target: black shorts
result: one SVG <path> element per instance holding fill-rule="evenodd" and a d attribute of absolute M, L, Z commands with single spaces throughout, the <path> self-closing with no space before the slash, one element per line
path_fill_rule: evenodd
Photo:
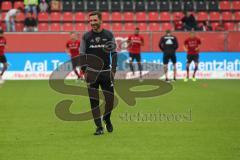
<path fill-rule="evenodd" d="M 196 63 L 200 62 L 199 61 L 199 54 L 188 54 L 187 57 L 187 63 L 191 63 L 193 61 Z"/>
<path fill-rule="evenodd" d="M 73 68 L 77 68 L 75 67 L 80 66 L 80 56 L 76 56 L 78 57 L 75 57 L 71 59 L 72 65 Z"/>
<path fill-rule="evenodd" d="M 165 65 L 169 63 L 169 60 L 171 60 L 173 64 L 175 64 L 177 60 L 176 58 L 176 54 L 175 53 L 173 54 L 163 54 L 163 62 Z"/>
<path fill-rule="evenodd" d="M 0 56 L 0 63 L 7 63 L 7 59 L 5 55 L 1 55 L 3 56 Z"/>
<path fill-rule="evenodd" d="M 134 61 L 135 58 L 137 62 L 141 62 L 141 56 L 142 55 L 138 54 L 129 53 L 130 60 L 133 61 Z"/>

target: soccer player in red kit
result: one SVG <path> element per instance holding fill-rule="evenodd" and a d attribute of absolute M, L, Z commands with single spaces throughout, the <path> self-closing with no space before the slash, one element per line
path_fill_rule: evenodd
<path fill-rule="evenodd" d="M 142 78 L 142 72 L 141 57 L 140 52 L 141 54 L 141 46 L 145 45 L 144 44 L 144 40 L 142 36 L 140 35 L 139 34 L 139 28 L 137 27 L 134 34 L 129 36 L 127 41 L 128 43 L 128 48 L 130 59 L 130 68 L 134 75 L 134 73 L 133 62 L 135 58 L 138 64 L 138 68 L 140 72 L 140 78 Z"/>
<path fill-rule="evenodd" d="M 191 31 L 190 33 L 190 37 L 186 39 L 184 43 L 184 47 L 187 52 L 187 65 L 186 63 L 187 77 L 183 80 L 186 82 L 188 81 L 189 77 L 189 67 L 192 61 L 194 61 L 195 66 L 192 80 L 195 81 L 196 81 L 196 80 L 195 76 L 198 69 L 199 57 L 199 47 L 201 44 L 201 40 L 197 37 L 196 36 L 194 31 Z"/>
<path fill-rule="evenodd" d="M 80 41 L 79 41 L 76 33 L 75 32 L 71 32 L 70 35 L 71 35 L 71 39 L 67 42 L 66 47 L 66 52 L 70 55 L 72 64 L 73 70 L 77 76 L 79 78 L 77 79 L 82 79 L 84 74 L 82 70 L 80 70 L 80 73 L 78 72 L 77 67 L 80 66 L 79 61 L 80 63 L 79 57 L 80 59 L 80 50 L 79 52 L 80 45 Z"/>
<path fill-rule="evenodd" d="M 7 43 L 5 38 L 3 34 L 4 34 L 3 30 L 0 30 L 0 63 L 4 64 L 3 65 L 3 67 L 0 73 L 0 80 L 1 84 L 3 82 L 2 77 L 4 73 L 7 69 L 8 65 L 7 63 L 7 59 L 5 55 L 4 56 L 4 51 L 6 46 L 6 42 Z"/>

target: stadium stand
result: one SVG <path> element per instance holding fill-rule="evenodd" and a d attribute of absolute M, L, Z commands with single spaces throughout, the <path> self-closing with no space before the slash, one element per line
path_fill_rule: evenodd
<path fill-rule="evenodd" d="M 111 11 L 121 11 L 121 4 L 119 0 L 112 0 L 111 3 Z"/>
<path fill-rule="evenodd" d="M 205 0 L 198 0 L 196 3 L 196 10 L 197 12 L 202 11 L 207 11 L 207 4 Z"/>
<path fill-rule="evenodd" d="M 100 0 L 99 3 L 99 11 L 109 11 L 109 1 L 107 0 Z"/>
<path fill-rule="evenodd" d="M 39 23 L 38 26 L 38 31 L 43 32 L 48 32 L 49 30 L 49 25 L 46 23 Z"/>
<path fill-rule="evenodd" d="M 102 24 L 103 28 L 110 30 L 111 30 L 111 25 L 108 23 L 104 23 Z"/>
<path fill-rule="evenodd" d="M 159 9 L 158 4 L 156 0 L 148 0 L 147 3 L 148 8 L 147 6 L 148 9 L 146 10 L 151 11 L 158 11 L 158 7 Z"/>
<path fill-rule="evenodd" d="M 185 0 L 187 1 L 183 1 L 183 6 L 185 11 L 194 11 L 194 4 L 193 0 Z"/>
<path fill-rule="evenodd" d="M 134 5 L 132 0 L 124 0 L 122 1 L 123 3 L 123 10 L 124 12 L 129 11 L 133 12 L 134 10 Z"/>
<path fill-rule="evenodd" d="M 86 10 L 85 5 L 83 0 L 77 0 L 74 5 L 75 5 L 74 11 L 75 10 L 77 12 L 82 12 Z"/>
<path fill-rule="evenodd" d="M 147 21 L 147 14 L 144 12 L 137 12 L 136 15 L 136 20 L 137 22 L 142 21 L 142 22 Z"/>
<path fill-rule="evenodd" d="M 161 30 L 160 25 L 159 23 L 149 23 L 149 30 L 153 31 L 157 31 Z"/>
<path fill-rule="evenodd" d="M 110 14 L 107 12 L 102 12 L 102 20 L 105 22 L 109 22 L 111 19 Z"/>
<path fill-rule="evenodd" d="M 96 0 L 88 0 L 87 3 L 87 11 L 91 11 L 89 12 L 97 10 L 97 8 L 98 4 Z"/>
<path fill-rule="evenodd" d="M 123 12 L 123 15 L 122 16 L 124 17 L 124 21 L 128 21 L 133 22 L 135 21 L 135 17 L 133 12 Z"/>
<path fill-rule="evenodd" d="M 82 23 L 76 23 L 75 28 L 76 31 L 83 32 L 86 30 L 86 24 Z"/>
<path fill-rule="evenodd" d="M 197 16 L 197 20 L 200 21 L 205 21 L 209 19 L 209 16 L 207 12 L 198 12 L 196 18 Z"/>
<path fill-rule="evenodd" d="M 160 7 L 160 11 L 169 11 L 170 9 L 170 2 L 167 0 L 162 0 L 158 3 L 160 3 L 159 6 Z"/>
<path fill-rule="evenodd" d="M 64 0 L 62 3 L 62 10 L 65 12 L 69 12 L 73 11 L 73 2 L 70 0 Z"/>
<path fill-rule="evenodd" d="M 140 12 L 145 11 L 146 10 L 145 5 L 145 1 L 143 0 L 135 0 L 135 11 Z"/>
<path fill-rule="evenodd" d="M 172 11 L 182 11 L 183 10 L 182 5 L 183 7 L 181 0 L 174 0 L 172 3 Z"/>
<path fill-rule="evenodd" d="M 71 23 L 63 23 L 63 31 L 69 32 L 75 30 L 73 24 Z"/>
<path fill-rule="evenodd" d="M 157 31 L 165 30 L 167 28 L 173 29 L 173 25 L 176 20 L 180 20 L 185 12 L 189 11 L 195 15 L 196 20 L 200 23 L 208 20 L 214 25 L 213 28 L 220 23 L 224 24 L 224 28 L 228 30 L 238 30 L 238 25 L 240 21 L 240 0 L 183 0 L 185 1 L 179 0 L 59 0 L 57 4 L 55 0 L 54 3 L 50 2 L 48 6 L 56 5 L 48 11 L 50 12 L 39 12 L 37 16 L 38 20 L 38 27 L 39 31 L 67 31 L 71 29 L 79 31 L 86 31 L 90 26 L 83 27 L 87 24 L 87 17 L 89 12 L 96 10 L 102 11 L 104 26 L 115 31 L 123 31 L 130 28 L 134 25 L 135 26 L 139 25 L 142 30 Z M 7 12 L 8 11 L 13 8 L 24 8 L 23 0 L 19 0 L 13 1 L 8 0 L 4 1 L 1 1 L 0 22 L 4 27 L 4 18 Z M 21 31 L 22 24 L 25 17 L 24 13 L 20 13 L 17 18 L 17 31 Z M 60 7 L 55 6 L 60 4 Z"/>
<path fill-rule="evenodd" d="M 3 11 L 7 11 L 11 9 L 12 9 L 12 5 L 11 1 L 3 1 L 1 5 L 1 10 Z"/>
<path fill-rule="evenodd" d="M 123 30 L 123 26 L 122 23 L 112 23 L 112 30 L 117 31 L 122 31 Z"/>
<path fill-rule="evenodd" d="M 139 23 L 135 26 L 140 27 L 138 28 L 142 31 L 148 31 L 148 27 L 146 23 Z"/>
<path fill-rule="evenodd" d="M 218 11 L 219 9 L 219 1 L 217 0 L 208 0 L 208 5 L 209 11 Z"/>
<path fill-rule="evenodd" d="M 13 6 L 15 7 L 13 8 L 19 8 L 24 9 L 24 5 L 23 1 L 15 1 Z"/>

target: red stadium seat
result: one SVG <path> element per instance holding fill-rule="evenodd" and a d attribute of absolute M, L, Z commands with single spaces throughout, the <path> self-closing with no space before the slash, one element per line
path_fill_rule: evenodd
<path fill-rule="evenodd" d="M 6 24 L 2 22 L 0 25 L 0 27 L 4 30 L 2 31 L 6 31 Z"/>
<path fill-rule="evenodd" d="M 222 12 L 222 20 L 225 21 L 229 21 L 233 20 L 233 17 L 232 12 Z"/>
<path fill-rule="evenodd" d="M 236 31 L 240 31 L 240 22 L 235 25 L 237 25 L 236 29 L 238 30 Z"/>
<path fill-rule="evenodd" d="M 209 19 L 208 17 L 209 17 L 207 12 L 198 12 L 197 16 L 196 16 L 198 21 L 205 21 Z"/>
<path fill-rule="evenodd" d="M 171 14 L 168 12 L 161 12 L 160 15 L 160 21 L 165 21 L 170 22 L 171 20 Z"/>
<path fill-rule="evenodd" d="M 72 12 L 64 12 L 62 16 L 63 21 L 65 22 L 69 21 L 68 22 L 72 21 L 71 22 L 74 20 L 74 16 Z"/>
<path fill-rule="evenodd" d="M 216 28 L 219 24 L 219 22 L 214 22 L 212 23 L 211 24 L 211 25 L 214 31 L 215 29 L 216 31 Z"/>
<path fill-rule="evenodd" d="M 122 23 L 112 23 L 112 30 L 115 31 L 122 31 L 123 30 L 123 26 Z"/>
<path fill-rule="evenodd" d="M 7 11 L 11 9 L 12 9 L 12 2 L 10 1 L 3 1 L 1 7 L 2 12 L 3 11 Z"/>
<path fill-rule="evenodd" d="M 74 31 L 74 27 L 72 23 L 63 23 L 63 28 L 62 26 L 63 30 L 63 31 L 68 32 Z"/>
<path fill-rule="evenodd" d="M 225 24 L 224 22 L 224 26 L 225 30 L 232 31 L 236 30 L 235 29 L 235 24 L 232 22 L 226 22 Z"/>
<path fill-rule="evenodd" d="M 60 22 L 61 20 L 61 16 L 60 12 L 51 12 L 50 17 L 52 22 Z"/>
<path fill-rule="evenodd" d="M 159 21 L 159 16 L 158 12 L 150 12 L 149 11 L 148 16 L 149 21 Z"/>
<path fill-rule="evenodd" d="M 123 15 L 123 21 L 131 21 L 131 22 L 135 21 L 134 15 L 133 12 L 124 12 Z"/>
<path fill-rule="evenodd" d="M 136 15 L 136 21 L 146 21 L 147 20 L 147 16 L 145 12 L 137 12 Z"/>
<path fill-rule="evenodd" d="M 139 27 L 140 31 L 148 31 L 148 28 L 146 23 L 138 23 L 137 26 Z"/>
<path fill-rule="evenodd" d="M 87 26 L 86 29 L 87 27 L 87 31 L 93 30 L 92 29 L 90 24 L 85 25 Z"/>
<path fill-rule="evenodd" d="M 24 24 L 22 23 L 16 23 L 15 26 L 17 32 L 22 32 L 24 27 Z"/>
<path fill-rule="evenodd" d="M 40 12 L 38 15 L 38 20 L 41 22 L 47 22 L 49 20 L 49 16 L 48 13 L 44 12 Z"/>
<path fill-rule="evenodd" d="M 113 12 L 112 15 L 112 21 L 122 21 L 122 14 L 119 12 Z"/>
<path fill-rule="evenodd" d="M 221 1 L 220 0 L 219 5 L 220 10 L 224 10 L 229 11 L 231 10 L 231 2 L 229 1 Z"/>
<path fill-rule="evenodd" d="M 234 15 L 236 21 L 240 21 L 240 10 L 239 12 L 235 12 Z"/>
<path fill-rule="evenodd" d="M 107 12 L 102 12 L 102 20 L 105 21 L 110 21 L 110 14 Z"/>
<path fill-rule="evenodd" d="M 181 12 L 174 12 L 172 16 L 173 16 L 173 20 L 175 21 L 183 18 L 184 14 Z"/>
<path fill-rule="evenodd" d="M 232 1 L 232 9 L 235 10 L 240 10 L 240 1 Z"/>
<path fill-rule="evenodd" d="M 23 1 L 15 1 L 14 4 L 14 8 L 19 8 L 24 9 L 24 5 Z"/>
<path fill-rule="evenodd" d="M 80 22 L 81 22 L 85 21 L 86 15 L 82 12 L 77 12 L 75 15 L 75 21 Z"/>
<path fill-rule="evenodd" d="M 50 30 L 53 32 L 60 32 L 61 31 L 61 27 L 60 23 L 52 23 L 50 26 Z"/>
<path fill-rule="evenodd" d="M 111 27 L 109 23 L 104 23 L 103 22 L 102 27 L 108 30 L 111 30 Z"/>
<path fill-rule="evenodd" d="M 160 24 L 158 23 L 149 23 L 149 31 L 160 31 L 161 29 Z"/>
<path fill-rule="evenodd" d="M 86 30 L 86 24 L 82 23 L 76 23 L 75 28 L 76 31 L 82 31 L 82 32 Z"/>
<path fill-rule="evenodd" d="M 174 26 L 173 28 L 173 25 L 170 23 L 165 22 L 167 23 L 162 23 L 162 31 L 171 30 L 173 30 Z"/>
<path fill-rule="evenodd" d="M 49 31 L 49 27 L 47 23 L 39 23 L 38 26 L 38 31 L 41 32 L 45 32 Z"/>
<path fill-rule="evenodd" d="M 25 14 L 21 12 L 18 14 L 17 15 L 16 20 L 18 21 L 22 21 L 21 22 L 25 20 Z"/>
<path fill-rule="evenodd" d="M 125 23 L 124 27 L 124 31 L 134 31 L 136 27 L 137 26 L 133 23 Z"/>
<path fill-rule="evenodd" d="M 2 12 L 1 15 L 1 20 L 4 21 L 5 21 L 5 17 L 7 12 Z"/>
<path fill-rule="evenodd" d="M 210 16 L 209 14 L 210 18 L 210 21 L 220 21 L 221 17 L 219 12 L 210 12 Z"/>

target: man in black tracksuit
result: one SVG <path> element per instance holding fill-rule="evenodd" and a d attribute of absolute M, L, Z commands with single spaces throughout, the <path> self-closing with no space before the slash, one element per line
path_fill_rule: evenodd
<path fill-rule="evenodd" d="M 114 101 L 114 96 L 113 79 L 116 71 L 117 61 L 117 52 L 115 51 L 116 47 L 115 40 L 113 34 L 109 31 L 102 28 L 101 29 L 102 17 L 100 12 L 92 12 L 89 16 L 89 22 L 92 28 L 92 30 L 84 34 L 81 41 L 80 50 L 80 54 L 86 54 L 87 64 L 86 75 L 86 80 L 88 84 L 88 90 L 94 121 L 97 127 L 96 131 L 93 135 L 100 135 L 104 133 L 103 131 L 101 115 L 99 107 L 99 85 L 102 88 L 106 104 L 105 105 L 105 112 L 103 116 L 103 121 L 105 122 L 106 126 L 108 132 L 113 132 L 113 127 L 110 118 L 113 107 Z M 103 62 L 99 64 L 99 58 Z"/>
<path fill-rule="evenodd" d="M 173 64 L 174 68 L 174 76 L 173 78 L 175 82 L 176 80 L 176 53 L 175 55 L 177 48 L 178 50 L 178 41 L 176 37 L 172 35 L 170 30 L 167 30 L 165 35 L 162 37 L 161 38 L 159 43 L 159 47 L 163 52 L 163 58 L 164 70 L 166 78 L 166 81 L 169 81 L 167 71 L 168 73 L 168 66 L 169 60 L 171 60 Z"/>

